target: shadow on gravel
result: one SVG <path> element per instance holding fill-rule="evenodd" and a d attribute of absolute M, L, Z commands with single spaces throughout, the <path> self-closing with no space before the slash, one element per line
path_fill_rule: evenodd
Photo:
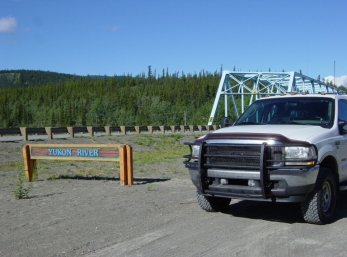
<path fill-rule="evenodd" d="M 73 175 L 75 176 L 69 175 L 60 175 L 56 177 L 53 179 L 63 179 L 88 180 L 92 180 L 111 181 L 119 181 L 119 178 L 102 176 L 85 176 Z M 164 182 L 170 180 L 170 178 L 134 178 L 133 181 L 134 181 L 134 185 L 138 185 L 143 184 L 158 182 Z"/>
<path fill-rule="evenodd" d="M 253 219 L 257 219 L 277 222 L 290 223 L 305 223 L 301 215 L 300 204 L 294 203 L 275 203 L 269 202 L 253 201 L 246 200 L 235 203 L 231 202 L 231 203 L 227 210 L 222 213 L 233 215 L 231 216 Z"/>
<path fill-rule="evenodd" d="M 346 192 L 342 192 L 344 193 L 341 193 L 340 199 L 337 200 L 336 208 L 334 217 L 333 218 L 331 223 L 332 223 L 338 220 L 342 219 L 347 218 L 347 196 Z"/>
<path fill-rule="evenodd" d="M 292 224 L 295 223 L 306 223 L 301 216 L 300 203 L 278 203 L 255 201 L 244 200 L 236 203 L 231 202 L 227 210 L 222 213 L 227 214 L 237 217 L 240 217 L 252 219 L 257 219 L 269 221 L 279 222 Z M 333 223 L 341 219 L 347 218 L 347 194 L 338 199 L 336 205 L 335 214 L 330 223 Z"/>
<path fill-rule="evenodd" d="M 170 178 L 134 178 L 134 182 L 136 182 L 136 184 L 144 184 L 158 182 L 163 182 L 171 180 Z"/>
<path fill-rule="evenodd" d="M 28 199 L 40 198 L 52 196 L 59 194 L 62 194 L 66 192 L 59 192 L 57 193 L 52 193 L 43 195 L 39 195 L 29 196 Z"/>

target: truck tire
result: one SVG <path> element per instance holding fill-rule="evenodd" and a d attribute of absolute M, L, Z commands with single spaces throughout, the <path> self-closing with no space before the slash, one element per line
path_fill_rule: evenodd
<path fill-rule="evenodd" d="M 336 180 L 330 169 L 326 168 L 320 168 L 318 176 L 314 190 L 307 197 L 306 201 L 301 204 L 301 209 L 302 215 L 305 221 L 309 223 L 316 224 L 324 224 L 328 222 L 333 216 L 335 210 L 337 195 L 337 191 Z"/>
<path fill-rule="evenodd" d="M 199 206 L 204 210 L 210 212 L 219 212 L 225 210 L 226 210 L 229 205 L 231 200 L 230 198 L 226 198 L 212 197 L 202 195 L 197 192 L 196 191 L 196 195 Z"/>

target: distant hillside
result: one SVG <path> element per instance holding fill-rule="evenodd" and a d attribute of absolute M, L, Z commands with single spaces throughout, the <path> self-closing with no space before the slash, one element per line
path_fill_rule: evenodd
<path fill-rule="evenodd" d="M 59 84 L 72 79 L 87 77 L 91 79 L 103 79 L 108 78 L 111 76 L 101 75 L 90 75 L 84 76 L 68 74 L 47 71 L 33 70 L 0 70 L 0 88 L 11 88 L 23 86 L 25 87 L 30 86 L 44 85 L 51 84 Z M 115 76 L 120 79 L 124 76 Z"/>
<path fill-rule="evenodd" d="M 0 88 L 18 87 L 23 86 L 29 86 L 42 85 L 54 83 L 54 84 L 63 82 L 70 79 L 82 77 L 75 75 L 60 73 L 47 71 L 31 70 L 0 70 Z"/>
<path fill-rule="evenodd" d="M 0 88 L 9 87 L 10 87 L 21 84 L 20 83 L 20 73 L 11 72 L 5 73 L 0 72 Z"/>

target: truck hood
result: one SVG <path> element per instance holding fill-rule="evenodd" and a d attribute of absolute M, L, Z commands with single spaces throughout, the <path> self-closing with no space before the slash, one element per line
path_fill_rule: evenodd
<path fill-rule="evenodd" d="M 333 129 L 323 128 L 319 126 L 305 125 L 240 125 L 236 126 L 233 126 L 220 129 L 211 133 L 241 133 L 248 134 L 246 133 L 255 134 L 261 134 L 263 133 L 268 135 L 271 134 L 279 134 L 284 136 L 289 139 L 303 141 L 310 143 L 321 141 L 328 137 L 332 137 L 334 134 Z"/>

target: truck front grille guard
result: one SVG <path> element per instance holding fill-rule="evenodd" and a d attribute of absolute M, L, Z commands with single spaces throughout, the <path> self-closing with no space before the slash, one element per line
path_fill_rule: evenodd
<path fill-rule="evenodd" d="M 267 164 L 266 143 L 255 145 L 247 145 L 211 144 L 207 144 L 205 142 L 200 145 L 200 152 L 198 162 L 198 191 L 199 193 L 203 194 L 204 190 L 208 188 L 208 184 L 207 169 L 211 167 L 224 168 L 232 168 L 252 170 L 256 170 L 260 171 L 260 184 L 262 191 L 262 196 L 264 199 L 268 198 L 268 194 L 267 185 L 268 175 Z"/>
<path fill-rule="evenodd" d="M 187 168 L 198 169 L 198 182 L 197 191 L 201 194 L 209 187 L 210 179 L 207 174 L 207 169 L 214 168 L 230 170 L 235 169 L 249 171 L 258 171 L 261 189 L 263 198 L 268 198 L 270 194 L 269 172 L 281 168 L 288 170 L 293 169 L 304 169 L 309 167 L 309 165 L 290 165 L 291 162 L 297 162 L 297 160 L 282 159 L 278 160 L 271 159 L 270 148 L 273 145 L 269 145 L 265 142 L 261 144 L 237 144 L 215 143 L 210 143 L 202 142 L 200 145 L 200 150 L 199 157 L 194 157 L 190 154 L 183 157 L 187 158 L 184 162 Z M 310 167 L 316 165 L 317 161 L 317 157 L 313 159 L 307 159 L 301 161 L 309 161 L 313 163 Z M 285 166 L 281 167 L 273 165 L 275 163 L 285 163 Z M 184 144 L 190 147 L 195 143 L 187 143 Z M 294 144 L 282 144 L 279 146 L 289 146 Z M 303 143 L 302 146 L 312 145 Z"/>
<path fill-rule="evenodd" d="M 200 145 L 200 151 L 198 165 L 199 172 L 198 173 L 198 192 L 202 194 L 208 187 L 209 183 L 207 175 L 207 170 L 209 167 L 246 169 L 256 170 L 260 171 L 259 178 L 262 191 L 262 198 L 268 198 L 267 185 L 268 173 L 266 167 L 266 162 L 267 158 L 265 149 L 266 143 L 259 145 L 237 145 L 215 144 L 206 144 L 205 142 Z"/>
<path fill-rule="evenodd" d="M 269 198 L 271 189 L 270 186 L 269 175 L 269 171 L 280 168 L 291 169 L 306 168 L 309 166 L 302 166 L 294 165 L 296 166 L 285 165 L 285 167 L 276 167 L 271 164 L 280 162 L 288 164 L 296 160 L 272 160 L 270 154 L 270 146 L 265 142 L 261 144 L 241 144 L 209 143 L 203 142 L 200 146 L 200 151 L 198 160 L 199 178 L 198 189 L 199 193 L 203 193 L 204 190 L 208 188 L 210 182 L 207 173 L 208 168 L 231 169 L 243 170 L 259 171 L 259 177 L 262 196 L 265 199 Z M 318 159 L 308 159 L 308 161 L 314 161 L 314 166 Z M 280 146 L 286 146 L 285 144 Z"/>

